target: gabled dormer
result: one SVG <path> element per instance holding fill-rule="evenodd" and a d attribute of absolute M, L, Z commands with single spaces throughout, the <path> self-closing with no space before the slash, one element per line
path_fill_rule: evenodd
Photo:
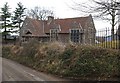
<path fill-rule="evenodd" d="M 59 33 L 61 29 L 60 30 L 60 25 L 55 23 L 53 23 L 50 28 L 50 41 L 57 41 L 58 39 L 58 33 Z"/>
<path fill-rule="evenodd" d="M 77 23 L 75 20 L 72 24 L 71 29 L 69 29 L 70 33 L 70 41 L 76 43 L 82 43 L 83 39 L 83 31 L 84 31 L 80 23 Z"/>

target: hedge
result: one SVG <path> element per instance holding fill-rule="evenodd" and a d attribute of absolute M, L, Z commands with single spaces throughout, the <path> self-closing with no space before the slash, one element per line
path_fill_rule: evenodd
<path fill-rule="evenodd" d="M 86 46 L 82 45 L 75 45 L 69 44 L 65 45 L 58 43 L 45 44 L 31 43 L 30 45 L 30 43 L 20 47 L 22 46 L 3 46 L 3 57 L 18 61 L 19 62 L 23 64 L 33 68 L 37 70 L 53 74 L 60 76 L 66 77 L 81 78 L 99 78 L 103 79 L 112 78 L 118 78 L 120 75 L 119 68 L 120 70 L 120 52 L 117 50 L 101 48 L 101 47 Z"/>

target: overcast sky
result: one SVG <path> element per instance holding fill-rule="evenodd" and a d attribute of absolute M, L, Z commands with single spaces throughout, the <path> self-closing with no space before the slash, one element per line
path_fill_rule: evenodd
<path fill-rule="evenodd" d="M 8 2 L 8 4 L 11 9 L 12 12 L 17 6 L 17 3 L 20 2 L 27 8 L 30 9 L 36 7 L 34 6 L 38 6 L 53 10 L 55 12 L 55 16 L 58 18 L 67 18 L 80 17 L 84 16 L 84 15 L 77 11 L 71 9 L 69 6 L 73 5 L 73 1 L 77 1 L 75 2 L 79 1 L 79 3 L 83 3 L 83 2 L 87 3 L 89 1 L 87 0 L 1 0 L 0 3 L 0 8 L 4 6 L 3 5 L 6 3 L 4 2 Z M 105 28 L 110 26 L 109 23 L 104 21 L 105 22 L 94 20 L 95 25 L 96 29 L 98 29 Z"/>

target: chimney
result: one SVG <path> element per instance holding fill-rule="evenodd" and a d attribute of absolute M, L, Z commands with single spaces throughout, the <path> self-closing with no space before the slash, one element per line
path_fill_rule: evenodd
<path fill-rule="evenodd" d="M 54 19 L 54 17 L 52 16 L 48 16 L 48 24 L 50 24 Z"/>

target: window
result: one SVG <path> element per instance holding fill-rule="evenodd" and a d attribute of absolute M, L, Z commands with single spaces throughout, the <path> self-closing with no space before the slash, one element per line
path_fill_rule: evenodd
<path fill-rule="evenodd" d="M 24 33 L 26 35 L 32 35 L 32 32 L 28 29 L 29 30 L 24 30 L 23 34 Z"/>
<path fill-rule="evenodd" d="M 51 36 L 50 40 L 53 41 L 57 41 L 58 39 L 58 30 L 56 29 L 51 29 L 50 32 L 50 38 Z"/>
<path fill-rule="evenodd" d="M 79 29 L 71 29 L 70 32 L 70 38 L 72 42 L 77 43 L 82 43 L 82 32 L 81 34 Z"/>

